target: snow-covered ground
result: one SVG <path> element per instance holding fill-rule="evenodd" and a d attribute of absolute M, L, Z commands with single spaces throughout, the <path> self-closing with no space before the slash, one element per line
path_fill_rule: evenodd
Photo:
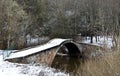
<path fill-rule="evenodd" d="M 0 50 L 0 76 L 69 76 L 69 74 L 66 74 L 58 71 L 52 68 L 41 65 L 33 64 L 24 64 L 12 63 L 7 61 L 3 61 L 2 50 Z"/>
<path fill-rule="evenodd" d="M 106 46 L 107 48 L 111 48 L 113 45 L 112 41 L 112 37 L 105 37 L 99 36 L 99 41 L 98 39 L 97 43 L 95 37 L 93 37 L 93 43 L 91 44 L 101 46 Z M 90 37 L 87 37 L 83 39 L 82 43 L 88 43 L 89 44 L 90 43 L 91 45 L 90 41 Z"/>

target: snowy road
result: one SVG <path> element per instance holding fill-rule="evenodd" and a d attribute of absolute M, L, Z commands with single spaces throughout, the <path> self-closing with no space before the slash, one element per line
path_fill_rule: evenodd
<path fill-rule="evenodd" d="M 70 75 L 60 72 L 59 72 L 54 69 L 40 65 L 30 64 L 22 64 L 12 63 L 5 61 L 3 61 L 2 52 L 0 49 L 0 76 L 68 76 Z"/>

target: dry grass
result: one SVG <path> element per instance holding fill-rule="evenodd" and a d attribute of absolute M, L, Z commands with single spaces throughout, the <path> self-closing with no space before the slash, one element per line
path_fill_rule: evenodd
<path fill-rule="evenodd" d="M 116 51 L 108 54 L 108 53 L 105 55 L 99 58 L 92 60 L 85 61 L 85 63 L 81 64 L 83 65 L 78 68 L 81 68 L 79 72 L 80 73 L 75 76 L 120 76 L 120 50 L 118 51 Z"/>

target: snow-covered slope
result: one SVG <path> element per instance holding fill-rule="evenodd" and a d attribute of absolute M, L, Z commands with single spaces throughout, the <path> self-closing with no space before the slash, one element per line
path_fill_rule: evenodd
<path fill-rule="evenodd" d="M 60 72 L 59 72 L 54 69 L 40 65 L 30 64 L 21 64 L 6 62 L 8 61 L 3 61 L 2 55 L 2 51 L 0 49 L 0 76 L 68 76 L 70 75 Z"/>

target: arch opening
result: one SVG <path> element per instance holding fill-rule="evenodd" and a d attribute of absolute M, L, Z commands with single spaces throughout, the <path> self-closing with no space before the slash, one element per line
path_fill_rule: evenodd
<path fill-rule="evenodd" d="M 54 58 L 51 66 L 57 68 L 59 68 L 59 70 L 62 65 L 63 68 L 62 69 L 65 68 L 67 67 L 63 67 L 67 64 L 68 65 L 72 65 L 74 67 L 73 65 L 77 65 L 75 64 L 79 63 L 80 59 L 81 61 L 82 55 L 81 50 L 79 48 L 75 43 L 69 42 L 70 43 L 66 43 L 62 44 L 62 45 L 58 50 L 56 53 L 55 57 Z M 69 67 L 68 68 L 69 70 Z"/>
<path fill-rule="evenodd" d="M 78 47 L 78 46 L 73 43 L 66 43 L 63 45 L 62 46 L 57 52 L 57 55 L 63 56 L 76 57 L 80 57 L 81 53 L 80 55 L 80 51 Z"/>
<path fill-rule="evenodd" d="M 68 50 L 68 55 L 71 57 L 78 57 L 80 54 L 80 50 L 79 49 L 75 44 L 71 43 L 69 43 L 65 44 L 65 45 Z"/>

